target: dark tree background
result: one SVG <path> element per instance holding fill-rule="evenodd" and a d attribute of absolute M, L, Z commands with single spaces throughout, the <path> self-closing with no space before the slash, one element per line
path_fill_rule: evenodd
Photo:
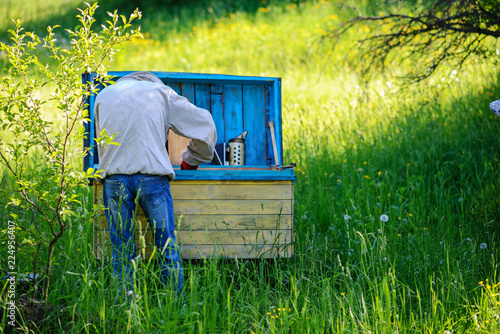
<path fill-rule="evenodd" d="M 360 40 L 359 49 L 361 56 L 363 73 L 367 73 L 369 68 L 375 68 L 383 71 L 387 64 L 396 61 L 409 61 L 413 62 L 411 72 L 406 74 L 405 78 L 412 82 L 418 82 L 430 77 L 443 63 L 448 63 L 458 70 L 474 55 L 498 62 L 497 39 L 500 35 L 500 0 L 433 0 L 431 1 L 417 1 L 408 7 L 408 1 L 404 2 L 404 13 L 381 7 L 378 9 L 388 14 L 380 15 L 365 15 L 358 9 L 351 7 L 358 15 L 332 30 L 324 37 L 329 40 L 336 39 L 353 29 L 362 25 L 372 28 L 366 37 Z"/>

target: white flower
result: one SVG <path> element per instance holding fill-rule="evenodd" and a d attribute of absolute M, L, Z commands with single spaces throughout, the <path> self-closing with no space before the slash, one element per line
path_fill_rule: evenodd
<path fill-rule="evenodd" d="M 390 218 L 386 215 L 384 214 L 380 216 L 380 221 L 385 222 L 387 222 L 389 219 Z"/>
<path fill-rule="evenodd" d="M 138 294 L 134 294 L 133 290 L 129 290 L 127 293 L 127 296 L 135 297 L 136 299 L 140 297 L 139 296 Z"/>
<path fill-rule="evenodd" d="M 347 222 L 351 217 L 347 214 L 345 214 L 344 217 L 344 218 Z"/>
<path fill-rule="evenodd" d="M 458 199 L 459 204 L 460 203 L 463 202 L 463 198 L 461 197 L 459 198 Z"/>
<path fill-rule="evenodd" d="M 480 246 L 481 249 L 486 249 L 487 248 L 487 244 L 485 243 L 481 243 Z"/>

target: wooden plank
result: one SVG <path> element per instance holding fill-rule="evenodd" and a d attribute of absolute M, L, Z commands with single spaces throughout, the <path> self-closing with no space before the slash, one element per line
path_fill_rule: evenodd
<path fill-rule="evenodd" d="M 217 144 L 225 143 L 224 122 L 224 104 L 222 90 L 222 86 L 216 85 L 211 85 L 211 92 L 210 101 L 211 105 L 210 108 L 214 122 L 216 127 L 217 139 Z"/>
<path fill-rule="evenodd" d="M 202 214 L 198 215 L 186 215 L 176 212 L 176 228 L 179 230 L 203 230 L 210 229 L 217 230 L 226 229 L 230 230 L 251 229 L 293 229 L 292 215 L 206 215 Z M 151 229 L 147 221 L 141 208 L 139 208 L 136 217 L 136 224 L 141 229 Z M 99 226 L 102 229 L 107 229 L 107 223 L 105 222 Z"/>
<path fill-rule="evenodd" d="M 292 214 L 290 200 L 176 200 L 174 204 L 176 212 L 181 212 L 186 215 L 189 214 L 267 214 L 283 215 Z"/>
<path fill-rule="evenodd" d="M 200 73 L 178 72 L 153 71 L 151 72 L 164 82 L 184 82 L 220 84 L 229 83 L 252 84 L 273 85 L 274 82 L 280 79 L 276 77 L 267 77 L 247 76 L 233 75 L 210 73 Z M 118 79 L 134 72 L 135 71 L 110 71 L 108 74 Z"/>
<path fill-rule="evenodd" d="M 245 180 L 250 181 L 282 180 L 295 181 L 296 177 L 294 174 L 293 169 L 288 169 L 280 170 L 265 168 L 248 170 L 250 169 L 243 169 L 239 170 L 234 168 L 227 168 L 217 166 L 217 170 L 209 168 L 205 168 L 197 170 L 182 170 L 176 171 L 176 180 L 229 180 L 227 181 L 236 180 L 241 181 Z"/>
<path fill-rule="evenodd" d="M 101 211 L 98 218 L 98 224 L 99 228 L 103 229 L 107 229 L 108 227 L 107 220 L 103 211 Z"/>
<path fill-rule="evenodd" d="M 223 257 L 224 258 L 265 258 L 288 257 L 293 256 L 293 245 L 278 247 L 274 247 L 271 245 L 183 245 L 181 248 L 181 257 L 194 259 L 213 258 Z"/>
<path fill-rule="evenodd" d="M 239 135 L 244 131 L 243 116 L 242 85 L 224 85 L 224 135 L 226 143 L 231 139 Z"/>
<path fill-rule="evenodd" d="M 221 230 L 225 229 L 230 230 L 253 229 L 268 229 L 272 230 L 289 229 L 293 228 L 292 215 L 226 215 L 189 215 L 177 214 L 176 223 L 177 230 L 204 230 L 208 229 L 217 230 Z"/>
<path fill-rule="evenodd" d="M 212 113 L 211 109 L 210 96 L 210 85 L 199 84 L 195 84 L 193 88 L 194 92 L 195 102 L 192 102 L 198 107 L 207 110 L 211 113 Z M 203 163 L 202 166 L 207 166 L 212 165 L 212 161 L 207 163 Z"/>
<path fill-rule="evenodd" d="M 177 243 L 180 245 L 199 244 L 216 245 L 223 245 L 227 244 L 238 245 L 256 244 L 263 245 L 269 244 L 278 245 L 289 244 L 292 240 L 292 231 L 288 229 L 283 229 L 279 230 L 195 230 L 191 231 L 187 230 L 175 232 Z M 154 245 L 153 232 L 151 229 L 145 230 L 140 230 L 136 228 L 134 232 L 136 246 L 146 245 L 147 246 Z M 94 232 L 94 238 L 98 244 L 103 245 L 110 242 L 109 235 L 109 230 L 105 229 L 96 229 Z"/>
<path fill-rule="evenodd" d="M 241 231 L 229 233 L 229 231 L 220 231 L 222 232 L 209 231 L 180 232 L 176 238 L 179 246 L 182 250 L 183 258 L 189 258 L 184 256 L 186 249 L 196 249 L 203 248 L 207 250 L 216 247 L 236 250 L 249 250 L 254 248 L 258 249 L 265 248 L 284 249 L 291 246 L 293 237 L 290 230 L 272 231 L 257 231 Z M 109 237 L 109 230 L 96 230 L 94 233 L 94 251 L 99 257 L 105 252 L 111 255 L 112 246 Z M 136 247 L 136 251 L 138 255 L 150 255 L 155 247 L 151 232 L 144 234 L 136 232 L 136 237 L 135 241 Z"/>
<path fill-rule="evenodd" d="M 109 238 L 108 230 L 101 230 L 95 227 L 94 225 L 93 243 L 94 243 L 93 247 L 95 256 L 100 259 L 103 255 L 106 257 L 110 257 L 112 248 L 111 242 Z"/>
<path fill-rule="evenodd" d="M 245 180 L 180 180 L 176 179 L 170 182 L 171 188 L 178 186 L 179 185 L 194 185 L 198 186 L 207 185 L 250 185 L 248 184 L 257 185 L 285 185 L 285 184 L 293 186 L 292 182 L 288 180 L 257 180 L 253 181 Z"/>
<path fill-rule="evenodd" d="M 182 85 L 180 83 L 174 82 L 167 82 L 166 85 L 167 85 L 175 91 L 178 95 L 182 95 Z"/>
<path fill-rule="evenodd" d="M 196 84 L 195 87 L 196 106 L 200 108 L 206 109 L 212 113 L 211 109 L 210 96 L 210 85 L 204 84 Z"/>
<path fill-rule="evenodd" d="M 178 242 L 180 244 L 193 244 L 220 245 L 233 244 L 237 245 L 262 244 L 276 244 L 280 245 L 289 243 L 292 241 L 291 230 L 209 230 L 197 230 L 193 231 L 179 231 Z"/>
<path fill-rule="evenodd" d="M 183 96 L 188 99 L 189 102 L 196 105 L 195 85 L 192 83 L 184 83 L 182 86 L 182 96 Z"/>
<path fill-rule="evenodd" d="M 185 214 L 176 210 L 178 222 L 177 228 L 182 229 L 227 229 L 288 229 L 293 228 L 293 222 L 290 214 L 273 214 L 269 215 L 263 214 L 246 214 L 199 214 L 195 215 L 191 214 Z M 136 225 L 141 229 L 150 228 L 145 216 L 139 205 L 136 216 Z M 101 214 L 97 225 L 100 229 L 108 229 L 107 221 L 103 213 Z"/>
<path fill-rule="evenodd" d="M 168 136 L 168 147 L 169 157 L 172 165 L 180 165 L 182 162 L 182 154 L 186 149 L 191 139 L 175 134 L 170 128 Z"/>
<path fill-rule="evenodd" d="M 267 185 L 245 184 L 236 185 L 230 184 L 198 185 L 200 186 L 176 184 L 171 187 L 172 196 L 175 200 L 188 199 L 225 199 L 223 200 L 238 199 L 290 199 L 292 192 L 292 186 L 279 184 L 275 185 Z"/>
<path fill-rule="evenodd" d="M 221 257 L 226 258 L 272 258 L 281 257 L 288 258 L 293 256 L 294 248 L 294 244 L 282 245 L 232 245 L 209 245 L 189 244 L 179 245 L 182 259 L 192 259 L 215 258 Z M 109 242 L 102 244 L 94 243 L 94 253 L 97 259 L 101 259 L 102 257 L 109 258 L 111 257 L 112 248 Z M 147 259 L 153 254 L 154 246 L 150 245 L 143 250 L 139 245 L 137 248 L 137 255 Z M 158 250 L 154 253 L 158 254 Z"/>
<path fill-rule="evenodd" d="M 265 100 L 264 87 L 262 86 L 254 86 L 244 85 L 242 98 L 243 100 L 243 122 L 245 130 L 249 131 L 245 141 L 245 153 L 246 165 L 265 166 L 267 161 L 266 156 L 267 143 L 266 138 Z"/>

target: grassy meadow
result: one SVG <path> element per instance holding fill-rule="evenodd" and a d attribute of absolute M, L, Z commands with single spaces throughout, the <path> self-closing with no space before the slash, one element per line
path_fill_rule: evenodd
<path fill-rule="evenodd" d="M 489 102 L 500 99 L 498 60 L 477 60 L 463 69 L 443 68 L 425 83 L 404 88 L 397 77 L 413 65 L 411 59 L 389 66 L 387 73 L 375 73 L 367 83 L 360 78 L 354 39 L 363 35 L 364 26 L 346 36 L 335 46 L 317 43 L 326 29 L 355 14 L 333 1 L 281 1 L 261 0 L 253 2 L 196 2 L 143 11 L 142 28 L 145 37 L 122 46 L 110 69 L 213 73 L 282 77 L 282 108 L 285 164 L 297 162 L 295 189 L 295 255 L 292 259 L 256 260 L 234 260 L 212 259 L 184 263 L 186 286 L 184 308 L 170 292 L 156 285 L 159 273 L 150 262 L 138 263 L 135 294 L 130 304 L 117 297 L 117 287 L 108 262 L 96 260 L 92 252 L 92 220 L 77 221 L 57 246 L 48 311 L 40 321 L 23 320 L 19 332 L 113 333 L 118 332 L 141 333 L 494 333 L 500 331 L 499 233 L 500 229 L 500 119 L 489 111 Z M 50 24 L 67 23 L 79 2 L 67 0 L 27 1 L 19 4 L 6 0 L 2 16 L 15 15 L 28 8 L 25 18 L 29 26 L 36 28 L 50 16 Z M 30 244 L 20 244 L 16 255 L 19 272 L 30 272 Z M 381 8 L 375 2 L 357 0 L 352 3 L 376 14 Z M 80 192 L 84 210 L 92 211 L 90 190 Z M 0 208 L 1 225 L 9 219 L 9 208 Z M 9 332 L 4 307 L 0 331 Z M 0 38 L 4 39 L 7 22 L 2 17 Z M 6 62 L 0 53 L 0 66 Z"/>

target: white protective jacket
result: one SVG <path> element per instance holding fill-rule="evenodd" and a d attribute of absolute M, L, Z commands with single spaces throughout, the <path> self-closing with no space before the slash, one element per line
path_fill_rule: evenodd
<path fill-rule="evenodd" d="M 124 174 L 128 175 L 138 173 L 153 175 L 165 175 L 172 179 L 176 178 L 165 146 L 168 138 L 168 132 L 171 128 L 174 133 L 192 139 L 182 155 L 183 160 L 190 165 L 195 166 L 212 160 L 215 145 L 217 138 L 215 125 L 211 115 L 207 110 L 199 108 L 192 104 L 185 98 L 177 94 L 157 77 L 149 72 L 134 72 L 118 80 L 115 85 L 109 85 L 100 92 L 95 100 L 94 113 L 97 129 L 97 136 L 103 128 L 110 135 L 116 134 L 113 141 L 117 142 L 121 145 L 110 145 L 98 148 L 99 156 L 99 168 L 102 178 L 115 174 Z"/>

